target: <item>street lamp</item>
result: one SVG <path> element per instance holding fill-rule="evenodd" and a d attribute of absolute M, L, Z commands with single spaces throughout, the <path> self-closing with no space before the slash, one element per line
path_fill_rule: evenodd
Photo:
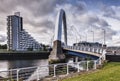
<path fill-rule="evenodd" d="M 85 33 L 85 40 L 87 43 L 87 33 L 83 32 Z"/>
<path fill-rule="evenodd" d="M 76 44 L 77 42 L 77 35 L 75 35 L 76 39 Z"/>
<path fill-rule="evenodd" d="M 72 29 L 69 29 L 74 31 L 72 31 L 73 35 L 75 35 L 76 40 L 75 38 L 76 44 L 77 42 L 77 34 L 73 32 L 76 32 L 77 32 L 74 26 L 72 24 L 70 27 Z"/>
<path fill-rule="evenodd" d="M 104 46 L 106 42 L 106 37 L 105 36 L 106 32 L 105 29 L 101 29 L 103 30 L 104 42 Z"/>
<path fill-rule="evenodd" d="M 80 39 L 80 43 L 82 40 L 82 39 L 81 35 L 79 35 Z"/>
<path fill-rule="evenodd" d="M 93 43 L 94 41 L 94 31 L 90 31 L 93 33 Z"/>
<path fill-rule="evenodd" d="M 54 35 L 53 35 L 50 40 L 50 45 L 52 48 L 53 45 Z"/>

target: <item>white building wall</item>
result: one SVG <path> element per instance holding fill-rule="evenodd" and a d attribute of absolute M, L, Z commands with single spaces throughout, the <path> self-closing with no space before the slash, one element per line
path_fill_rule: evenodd
<path fill-rule="evenodd" d="M 8 45 L 7 43 L 8 47 L 8 50 L 17 50 L 15 51 L 20 50 L 28 50 L 28 48 L 33 48 L 34 50 L 38 50 L 42 47 L 41 46 L 30 34 L 27 34 L 29 33 L 25 31 L 22 27 L 22 17 L 16 16 L 17 15 L 12 15 L 7 17 L 9 18 L 7 19 L 9 24 L 7 30 L 8 28 L 8 34 L 7 32 L 8 36 L 7 39 L 8 37 L 8 43 L 7 41 Z"/>

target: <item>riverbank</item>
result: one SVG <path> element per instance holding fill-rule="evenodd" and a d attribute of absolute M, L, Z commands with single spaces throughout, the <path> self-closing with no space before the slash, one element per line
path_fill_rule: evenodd
<path fill-rule="evenodd" d="M 18 60 L 31 59 L 29 60 L 34 59 L 47 59 L 50 53 L 51 52 L 5 52 L 3 53 L 4 52 L 0 53 L 0 60 Z"/>
<path fill-rule="evenodd" d="M 101 69 L 94 72 L 91 72 L 78 75 L 74 76 L 73 77 L 62 80 L 60 81 L 119 81 L 120 79 L 119 74 L 120 76 L 120 62 L 110 62 L 107 64 Z"/>

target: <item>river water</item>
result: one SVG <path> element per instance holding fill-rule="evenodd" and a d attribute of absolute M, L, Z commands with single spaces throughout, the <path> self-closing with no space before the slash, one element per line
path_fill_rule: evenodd
<path fill-rule="evenodd" d="M 46 65 L 49 65 L 48 59 L 40 59 L 38 60 L 0 60 L 0 71 L 5 71 L 11 69 L 23 68 L 27 67 L 42 66 L 46 66 L 44 67 L 40 67 L 39 70 L 40 71 L 39 78 L 42 78 L 49 75 L 50 74 L 49 71 L 50 70 L 48 66 Z M 24 80 L 31 81 L 36 79 L 38 77 L 36 76 L 35 76 L 37 72 L 37 68 L 35 69 L 34 69 L 32 73 L 28 76 L 27 77 L 27 79 L 25 79 L 26 75 L 25 77 L 24 75 Z M 1 76 L 6 78 L 8 74 L 6 71 L 4 74 L 1 72 L 0 75 Z M 19 73 L 23 71 L 21 69 Z"/>
<path fill-rule="evenodd" d="M 0 60 L 0 71 L 12 69 L 21 68 L 29 67 L 38 66 L 44 66 L 42 65 L 47 66 L 48 64 L 48 59 L 41 59 L 37 60 Z"/>

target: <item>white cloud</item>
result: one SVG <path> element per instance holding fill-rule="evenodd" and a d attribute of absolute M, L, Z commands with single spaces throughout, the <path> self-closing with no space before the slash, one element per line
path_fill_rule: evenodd
<path fill-rule="evenodd" d="M 113 18 L 119 20 L 120 20 L 120 14 L 119 16 L 120 12 L 120 6 L 104 6 L 103 9 L 103 15 L 107 17 Z"/>
<path fill-rule="evenodd" d="M 67 18 L 68 37 L 68 40 L 69 44 L 76 42 L 76 37 L 78 41 L 79 39 L 80 41 L 80 36 L 79 36 L 80 34 L 83 41 L 86 40 L 85 35 L 86 37 L 85 32 L 87 32 L 87 35 L 88 41 L 92 41 L 92 33 L 90 32 L 91 28 L 91 25 L 94 31 L 95 35 L 95 41 L 102 42 L 103 42 L 103 31 L 100 29 L 106 29 L 106 40 L 108 43 L 112 41 L 113 37 L 111 36 L 115 36 L 115 34 L 118 28 L 120 30 L 117 25 L 118 23 L 119 25 L 119 21 L 115 22 L 113 19 L 109 20 L 108 16 L 109 16 L 115 19 L 116 17 L 120 17 L 118 13 L 120 12 L 119 7 L 111 7 L 109 10 L 109 7 L 104 10 L 102 11 L 104 12 L 98 13 L 101 15 L 102 13 L 108 18 L 100 16 L 94 11 L 90 10 L 88 10 L 88 5 L 83 1 L 79 1 L 75 4 L 68 3 L 68 0 L 1 0 L 0 3 L 0 30 L 6 37 L 6 16 L 15 12 L 16 11 L 20 11 L 23 18 L 24 24 L 24 29 L 26 29 L 37 41 L 47 44 L 50 42 L 52 37 L 54 33 L 54 27 L 56 16 L 58 11 L 62 8 L 65 10 Z M 115 17 L 112 16 L 115 14 Z M 72 31 L 71 29 L 72 26 Z M 107 14 L 106 12 L 107 10 Z M 72 37 L 72 41 L 71 39 Z"/>
<path fill-rule="evenodd" d="M 2 42 L 2 43 L 6 41 L 6 36 L 2 35 L 0 35 L 0 42 Z"/>
<path fill-rule="evenodd" d="M 80 6 L 75 6 L 71 4 L 65 4 L 63 5 L 57 5 L 57 10 L 60 10 L 58 9 L 63 8 L 66 12 L 67 16 L 68 30 L 68 32 L 71 34 L 68 34 L 68 37 L 70 41 L 69 42 L 73 41 L 72 42 L 72 43 L 76 42 L 76 37 L 79 42 L 80 40 L 80 36 L 79 36 L 80 34 L 83 41 L 85 41 L 86 40 L 85 35 L 84 31 L 85 32 L 87 32 L 87 40 L 91 42 L 93 41 L 93 34 L 89 31 L 93 30 L 94 32 L 94 37 L 95 35 L 94 39 L 95 41 L 103 43 L 103 30 L 101 29 L 105 29 L 106 31 L 106 39 L 108 40 L 112 40 L 112 36 L 115 35 L 115 31 L 110 28 L 110 24 L 104 19 L 100 16 L 96 14 L 92 11 L 87 11 L 87 7 L 88 6 L 84 7 L 84 11 L 82 7 L 82 11 L 80 7 L 79 9 L 79 11 L 77 7 L 78 7 Z M 83 4 L 86 5 L 86 3 Z M 73 40 L 70 39 L 72 38 Z M 83 14 L 80 14 L 81 13 Z"/>

